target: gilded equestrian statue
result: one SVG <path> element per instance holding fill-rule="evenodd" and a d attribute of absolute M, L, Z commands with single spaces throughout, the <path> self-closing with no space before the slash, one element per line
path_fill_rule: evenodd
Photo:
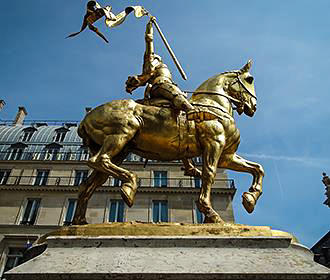
<path fill-rule="evenodd" d="M 224 221 L 212 207 L 211 202 L 211 190 L 218 167 L 237 171 L 250 173 L 253 177 L 252 185 L 242 196 L 244 208 L 250 213 L 254 210 L 256 203 L 262 192 L 262 181 L 264 174 L 263 168 L 260 164 L 249 161 L 236 154 L 240 141 L 240 134 L 233 117 L 233 104 L 239 114 L 244 113 L 252 118 L 256 110 L 256 97 L 254 87 L 254 80 L 249 71 L 251 67 L 251 60 L 239 70 L 226 72 L 214 76 L 202 83 L 193 93 L 190 102 L 199 113 L 199 120 L 187 120 L 187 112 L 174 110 L 169 107 L 153 106 L 152 102 L 146 105 L 130 100 L 116 100 L 97 107 L 88 113 L 79 126 L 78 133 L 90 150 L 91 156 L 87 164 L 94 170 L 86 181 L 80 185 L 78 201 L 73 224 L 83 224 L 87 223 L 85 216 L 88 201 L 97 187 L 101 185 L 111 176 L 122 181 L 121 192 L 122 198 L 129 207 L 133 205 L 138 186 L 136 174 L 119 166 L 130 152 L 134 153 L 148 159 L 164 161 L 185 160 L 201 156 L 203 163 L 201 176 L 202 180 L 202 186 L 197 204 L 199 209 L 205 216 L 205 223 L 220 223 Z"/>

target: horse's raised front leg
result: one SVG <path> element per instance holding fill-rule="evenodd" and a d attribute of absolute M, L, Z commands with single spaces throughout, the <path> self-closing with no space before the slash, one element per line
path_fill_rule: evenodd
<path fill-rule="evenodd" d="M 122 181 L 121 191 L 121 195 L 126 204 L 130 207 L 133 205 L 135 196 L 137 189 L 137 175 L 119 166 L 127 154 L 128 153 L 124 152 L 126 144 L 131 140 L 133 136 L 135 131 L 132 130 L 131 133 L 126 134 L 119 134 L 109 135 L 105 138 L 104 143 L 99 154 L 98 153 L 97 157 L 92 158 L 88 161 L 88 165 L 91 167 L 107 174 Z"/>
<path fill-rule="evenodd" d="M 203 157 L 202 182 L 202 186 L 199 198 L 197 205 L 198 209 L 205 215 L 204 223 L 222 223 L 224 222 L 220 217 L 218 213 L 212 208 L 211 201 L 211 190 L 216 174 L 219 159 L 223 149 L 223 145 L 222 141 L 212 141 L 208 140 L 201 144 L 204 146 Z"/>
<path fill-rule="evenodd" d="M 86 215 L 86 213 L 88 201 L 95 190 L 98 186 L 100 186 L 108 179 L 109 175 L 95 170 L 93 170 L 93 171 L 86 181 L 80 184 L 76 210 L 75 213 L 72 224 L 74 225 L 78 225 L 87 224 Z"/>
<path fill-rule="evenodd" d="M 242 172 L 250 173 L 253 177 L 253 182 L 248 192 L 244 192 L 242 196 L 242 202 L 244 207 L 248 213 L 252 213 L 259 198 L 262 193 L 262 182 L 264 174 L 263 168 L 260 164 L 250 161 L 246 160 L 238 155 L 236 154 L 232 154 L 228 155 L 224 155 L 221 159 L 219 163 L 219 167 Z"/>

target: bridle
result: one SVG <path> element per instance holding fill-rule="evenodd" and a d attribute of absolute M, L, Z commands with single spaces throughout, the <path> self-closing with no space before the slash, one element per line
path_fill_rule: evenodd
<path fill-rule="evenodd" d="M 240 88 L 239 94 L 238 98 L 235 98 L 225 93 L 219 91 L 213 90 L 197 90 L 193 92 L 191 91 L 186 91 L 184 92 L 191 93 L 192 93 L 196 95 L 202 94 L 217 95 L 222 96 L 228 99 L 231 103 L 233 102 L 237 103 L 236 106 L 239 107 L 243 106 L 246 101 L 245 97 L 244 99 L 243 90 L 240 89 L 243 88 L 245 92 L 244 93 L 247 93 L 251 97 L 257 100 L 257 97 L 251 93 L 249 89 L 245 86 L 243 82 L 241 81 L 240 76 L 241 73 L 236 73 L 236 78 L 234 82 L 230 84 L 233 85 L 237 83 L 238 83 Z M 190 104 L 201 106 L 201 104 L 192 103 Z M 206 107 L 208 106 L 210 107 L 214 107 L 216 106 L 202 105 Z M 233 108 L 234 110 L 238 108 Z"/>

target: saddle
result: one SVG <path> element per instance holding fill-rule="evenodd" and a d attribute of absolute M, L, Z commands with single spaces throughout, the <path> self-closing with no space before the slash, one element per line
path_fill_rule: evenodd
<path fill-rule="evenodd" d="M 198 122 L 217 119 L 222 119 L 222 116 L 219 115 L 211 111 L 207 108 L 194 105 L 194 110 L 185 114 L 187 116 L 187 120 L 191 120 L 190 121 L 194 120 Z M 159 107 L 172 108 L 172 102 L 164 98 L 155 97 L 157 98 L 143 99 L 141 99 L 134 101 L 142 105 Z"/>
<path fill-rule="evenodd" d="M 158 97 L 156 98 L 145 99 L 141 99 L 134 101 L 140 104 L 148 106 L 163 107 L 171 108 L 172 106 L 172 102 L 164 98 L 160 98 Z"/>

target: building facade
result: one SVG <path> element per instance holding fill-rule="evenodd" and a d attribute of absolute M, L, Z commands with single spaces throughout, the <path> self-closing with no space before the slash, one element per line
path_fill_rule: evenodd
<path fill-rule="evenodd" d="M 314 261 L 327 267 L 330 268 L 330 231 L 322 237 L 311 249 L 311 250 L 314 254 Z"/>
<path fill-rule="evenodd" d="M 311 249 L 311 250 L 314 254 L 314 260 L 319 263 L 329 268 L 330 268 L 330 231 L 324 235 L 316 244 L 315 243 Z M 325 194 L 327 198 L 326 199 L 323 204 L 329 207 L 330 207 L 330 179 L 327 175 L 326 173 L 322 173 L 323 179 L 322 177 L 322 182 L 325 188 Z"/>
<path fill-rule="evenodd" d="M 23 121 L 27 111 L 21 106 L 14 122 L 0 121 L 0 275 L 20 263 L 24 252 L 39 236 L 63 226 L 70 225 L 75 211 L 79 185 L 88 176 L 91 171 L 85 164 L 89 157 L 87 148 L 83 146 L 80 138 L 77 134 L 77 122 L 71 122 Z M 202 223 L 203 217 L 196 207 L 195 202 L 198 198 L 201 182 L 200 178 L 183 177 L 182 162 L 160 162 L 150 161 L 145 165 L 145 160 L 131 153 L 122 165 L 126 168 L 135 172 L 139 176 L 138 187 L 135 203 L 131 209 L 127 207 L 122 200 L 120 194 L 120 181 L 110 177 L 104 185 L 98 188 L 88 204 L 87 219 L 89 223 L 128 222 L 128 221 L 159 222 Z M 233 180 L 228 179 L 225 170 L 219 169 L 212 192 L 212 202 L 216 210 L 226 222 L 234 222 L 232 206 L 232 200 L 236 190 Z M 196 158 L 196 165 L 201 165 L 200 159 Z"/>

